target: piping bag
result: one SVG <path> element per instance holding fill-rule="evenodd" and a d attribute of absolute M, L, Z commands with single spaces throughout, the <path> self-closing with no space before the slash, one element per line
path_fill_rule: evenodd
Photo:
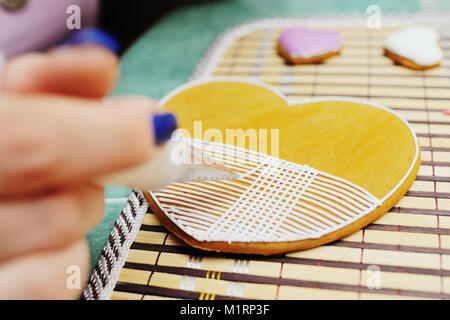
<path fill-rule="evenodd" d="M 175 132 L 172 137 L 163 147 L 155 157 L 143 164 L 133 168 L 122 171 L 103 177 L 96 182 L 111 185 L 123 185 L 135 189 L 140 189 L 154 191 L 162 188 L 174 182 L 204 181 L 211 180 L 226 180 L 239 179 L 240 175 L 222 164 L 218 163 L 210 157 L 205 155 L 201 150 L 192 146 L 188 143 L 184 141 L 181 135 Z"/>

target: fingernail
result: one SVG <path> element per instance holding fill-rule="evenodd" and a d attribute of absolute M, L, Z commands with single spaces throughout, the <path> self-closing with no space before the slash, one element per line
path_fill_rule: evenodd
<path fill-rule="evenodd" d="M 445 115 L 450 115 L 450 109 L 449 109 L 445 111 L 444 112 Z"/>
<path fill-rule="evenodd" d="M 84 29 L 77 31 L 63 41 L 59 44 L 63 46 L 68 45 L 72 45 L 95 44 L 100 45 L 109 50 L 117 54 L 119 53 L 120 47 L 119 41 L 109 34 L 97 28 L 84 28 Z"/>
<path fill-rule="evenodd" d="M 172 134 L 177 128 L 177 121 L 175 115 L 170 113 L 165 114 L 160 114 L 154 115 L 152 120 L 154 129 L 155 141 L 157 145 L 162 144 L 166 142 L 170 139 Z"/>

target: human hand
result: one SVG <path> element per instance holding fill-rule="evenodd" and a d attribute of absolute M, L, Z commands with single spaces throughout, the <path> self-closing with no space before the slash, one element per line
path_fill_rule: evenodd
<path fill-rule="evenodd" d="M 89 251 L 84 237 L 102 218 L 104 207 L 103 188 L 91 182 L 98 177 L 142 163 L 158 152 L 150 120 L 155 104 L 152 100 L 141 97 L 124 97 L 116 99 L 109 99 L 106 105 L 102 99 L 116 81 L 118 59 L 105 48 L 90 46 L 60 48 L 44 54 L 27 54 L 12 60 L 4 67 L 0 100 L 0 284 L 0 299 L 77 299 L 89 273 Z M 69 266 L 77 266 L 81 272 L 81 287 L 75 291 L 66 285 Z"/>

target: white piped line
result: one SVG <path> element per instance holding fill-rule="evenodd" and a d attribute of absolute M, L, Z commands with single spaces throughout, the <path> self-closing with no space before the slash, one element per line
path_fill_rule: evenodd
<path fill-rule="evenodd" d="M 255 242 L 276 242 L 318 238 L 353 222 L 372 211 L 379 206 L 382 202 L 363 188 L 343 179 L 312 168 L 240 148 L 213 142 L 202 141 L 204 150 L 214 153 L 218 161 L 225 159 L 230 149 L 235 156 L 233 161 L 225 164 L 231 169 L 242 163 L 247 164 L 247 169 L 241 174 L 244 178 L 238 181 L 217 181 L 202 183 L 178 183 L 161 190 L 151 195 L 163 212 L 179 227 L 198 241 Z M 193 139 L 185 139 L 188 144 L 196 145 L 200 141 Z"/>

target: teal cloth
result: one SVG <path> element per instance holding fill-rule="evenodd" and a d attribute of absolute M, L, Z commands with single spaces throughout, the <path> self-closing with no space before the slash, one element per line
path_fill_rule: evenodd
<path fill-rule="evenodd" d="M 160 99 L 171 90 L 187 81 L 199 59 L 215 38 L 228 27 L 244 22 L 249 19 L 273 17 L 284 17 L 315 14 L 346 13 L 365 13 L 368 5 L 379 5 L 382 13 L 393 12 L 412 12 L 420 10 L 420 0 L 313 0 L 217 0 L 183 6 L 164 18 L 141 37 L 124 55 L 121 62 L 121 79 L 113 94 L 134 94 L 145 95 Z M 125 187 L 107 187 L 106 194 L 106 208 L 104 218 L 100 225 L 87 236 L 91 250 L 91 266 L 95 265 L 112 229 L 113 225 L 125 203 L 130 190 Z"/>

